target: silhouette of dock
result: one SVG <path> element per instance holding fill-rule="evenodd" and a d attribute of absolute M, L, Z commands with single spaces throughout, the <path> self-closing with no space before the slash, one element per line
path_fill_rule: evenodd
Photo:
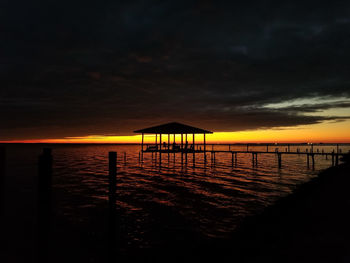
<path fill-rule="evenodd" d="M 345 156 L 345 153 L 341 153 L 340 145 L 349 145 L 347 144 L 327 144 L 321 143 L 317 144 L 311 143 L 269 143 L 263 144 L 253 143 L 241 144 L 243 143 L 229 144 L 206 144 L 206 134 L 214 132 L 175 122 L 165 124 L 134 131 L 136 133 L 142 133 L 141 152 L 141 161 L 143 158 L 143 153 L 159 153 L 160 161 L 162 153 L 174 154 L 179 153 L 187 155 L 191 153 L 195 157 L 195 153 L 203 153 L 205 162 L 207 158 L 207 153 L 211 153 L 211 160 L 215 161 L 216 157 L 216 153 L 227 153 L 232 155 L 232 165 L 237 162 L 237 154 L 252 154 L 252 162 L 253 166 L 257 166 L 258 162 L 258 155 L 265 154 L 275 154 L 277 157 L 279 169 L 282 165 L 282 155 L 305 155 L 307 158 L 307 165 L 309 166 L 311 161 L 313 168 L 315 164 L 315 156 L 320 155 L 327 157 L 325 158 L 331 157 L 333 166 L 339 164 L 339 158 Z M 146 144 L 146 149 L 144 149 L 144 134 L 153 134 L 155 137 L 155 144 Z M 336 151 L 326 152 L 323 150 L 315 149 L 313 148 L 319 146 L 336 146 Z M 195 139 L 196 134 L 203 134 L 203 143 L 197 143 Z M 264 147 L 265 150 L 260 150 L 260 151 L 248 149 L 252 147 Z M 245 150 L 236 150 L 230 149 L 234 146 L 244 147 Z M 177 143 L 176 140 L 176 135 L 181 135 L 181 142 Z M 168 142 L 162 142 L 162 136 L 167 135 Z M 228 149 L 214 149 L 215 146 L 228 147 Z M 192 141 L 188 141 L 188 135 L 192 135 Z M 292 152 L 291 147 L 297 147 L 297 149 Z M 300 147 L 307 147 L 303 152 Z M 207 146 L 211 146 L 211 150 L 208 150 Z M 284 152 L 279 148 L 284 147 Z M 173 138 L 171 142 L 171 137 Z"/>

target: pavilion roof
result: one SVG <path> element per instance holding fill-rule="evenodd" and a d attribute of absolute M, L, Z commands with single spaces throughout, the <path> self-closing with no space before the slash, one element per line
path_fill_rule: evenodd
<path fill-rule="evenodd" d="M 187 125 L 176 122 L 172 122 L 165 124 L 151 127 L 134 131 L 136 133 L 160 134 L 196 134 L 213 133 L 213 132 L 206 130 Z"/>

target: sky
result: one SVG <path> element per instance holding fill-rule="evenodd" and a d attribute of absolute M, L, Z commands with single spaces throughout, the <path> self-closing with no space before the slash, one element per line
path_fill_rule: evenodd
<path fill-rule="evenodd" d="M 139 137 L 132 136 L 134 130 L 175 121 L 214 131 L 209 140 L 224 142 L 233 141 L 350 142 L 350 15 L 350 1 L 196 1 L 188 0 L 166 1 L 83 1 L 49 0 L 45 1 L 3 0 L 0 4 L 0 141 L 47 142 L 138 142 Z"/>

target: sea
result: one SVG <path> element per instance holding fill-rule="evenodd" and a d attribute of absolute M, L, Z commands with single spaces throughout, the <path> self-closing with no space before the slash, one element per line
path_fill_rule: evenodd
<path fill-rule="evenodd" d="M 36 208 L 37 164 L 39 155 L 45 147 L 51 147 L 53 158 L 53 211 L 56 224 L 70 225 L 74 228 L 85 227 L 85 231 L 102 239 L 104 228 L 96 227 L 95 222 L 106 222 L 97 218 L 105 216 L 108 205 L 108 152 L 113 151 L 117 152 L 117 199 L 116 204 L 119 232 L 122 237 L 120 246 L 125 250 L 129 248 L 159 248 L 169 240 L 193 240 L 194 243 L 201 240 L 225 239 L 230 236 L 245 218 L 262 212 L 264 208 L 271 205 L 280 198 L 289 194 L 299 185 L 312 179 L 321 171 L 332 165 L 331 156 L 315 155 L 315 166 L 307 165 L 306 154 L 282 155 L 282 165 L 279 169 L 276 154 L 259 154 L 257 166 L 252 164 L 252 153 L 238 153 L 236 162 L 232 162 L 232 155 L 228 153 L 216 153 L 214 162 L 210 152 L 194 154 L 166 153 L 158 154 L 140 153 L 141 145 L 81 144 L 55 144 L 51 145 L 31 144 L 8 144 L 6 148 L 7 154 L 6 177 L 3 194 L 3 213 L 19 222 L 19 217 L 36 219 L 29 216 Z M 313 152 L 328 152 L 337 151 L 336 146 L 314 146 Z M 311 150 L 309 145 L 301 146 L 290 146 L 290 152 Z M 228 150 L 228 145 L 207 146 L 207 150 Z M 270 151 L 286 152 L 286 146 L 270 146 Z M 250 151 L 266 151 L 266 146 L 249 146 Z M 230 150 L 245 151 L 246 146 L 230 146 Z M 350 151 L 350 145 L 340 146 L 339 151 L 346 152 Z"/>

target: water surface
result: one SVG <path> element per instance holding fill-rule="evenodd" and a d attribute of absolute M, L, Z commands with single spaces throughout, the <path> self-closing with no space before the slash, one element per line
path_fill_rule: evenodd
<path fill-rule="evenodd" d="M 95 215 L 91 215 L 91 211 L 99 211 L 106 206 L 108 185 L 108 151 L 118 152 L 117 177 L 117 209 L 125 242 L 124 246 L 151 247 L 159 245 L 168 237 L 172 235 L 179 238 L 186 238 L 186 235 L 203 239 L 226 238 L 246 216 L 260 212 L 263 208 L 273 203 L 279 198 L 288 194 L 298 185 L 309 180 L 321 170 L 331 166 L 331 158 L 315 156 L 315 169 L 306 166 L 306 155 L 282 155 L 282 169 L 278 168 L 276 154 L 258 155 L 258 167 L 253 167 L 251 154 L 238 154 L 237 164 L 232 164 L 231 154 L 217 153 L 215 162 L 211 161 L 210 153 L 208 153 L 206 162 L 202 153 L 184 155 L 163 153 L 160 161 L 159 154 L 144 153 L 142 162 L 139 157 L 140 146 L 136 145 L 53 145 L 54 165 L 54 188 L 57 193 L 55 211 L 57 215 L 75 223 L 88 224 Z M 10 145 L 8 149 L 8 169 L 10 173 L 35 173 L 37 157 L 43 147 L 39 145 Z M 314 151 L 331 152 L 336 147 L 330 146 L 314 147 Z M 245 146 L 234 146 L 231 150 L 245 150 Z M 249 147 L 257 151 L 265 151 L 266 147 Z M 215 150 L 228 149 L 228 146 L 215 146 Z M 344 152 L 349 150 L 348 145 L 340 148 Z M 22 187 L 28 184 L 28 180 L 23 180 Z M 297 146 L 303 153 L 307 148 Z M 280 147 L 279 151 L 285 151 L 285 147 Z M 291 151 L 296 151 L 296 147 L 291 147 Z M 274 151 L 276 147 L 269 148 Z M 87 208 L 89 213 L 84 212 Z"/>

